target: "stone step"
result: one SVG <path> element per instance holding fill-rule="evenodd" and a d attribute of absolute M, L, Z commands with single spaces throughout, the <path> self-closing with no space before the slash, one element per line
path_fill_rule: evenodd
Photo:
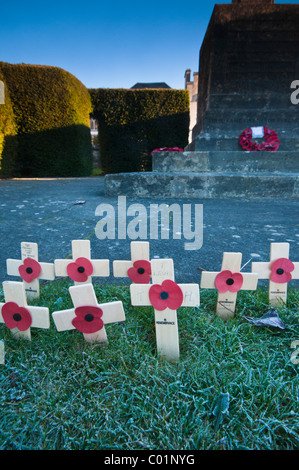
<path fill-rule="evenodd" d="M 240 131 L 235 133 L 233 137 L 230 136 L 232 132 L 227 133 L 223 137 L 224 131 L 217 129 L 210 133 L 207 132 L 198 136 L 197 137 L 194 146 L 194 150 L 201 151 L 238 151 L 242 153 L 241 147 L 239 144 L 239 137 Z M 295 138 L 285 137 L 283 133 L 277 132 L 280 142 L 279 151 L 286 153 L 299 152 L 299 138 Z"/>
<path fill-rule="evenodd" d="M 129 173 L 109 174 L 105 176 L 105 191 L 107 196 L 112 196 L 116 197 L 122 195 L 130 197 L 151 198 L 195 198 L 200 199 L 223 198 L 254 199 L 255 198 L 299 198 L 299 173 L 282 173 L 278 174 L 268 173 L 243 173 L 237 174 L 233 172 L 186 172 L 182 173 L 150 172 L 140 172 L 138 173 Z"/>
<path fill-rule="evenodd" d="M 257 152 L 233 151 L 212 151 L 154 152 L 152 159 L 152 172 L 159 172 L 221 172 L 225 171 L 250 173 L 255 172 L 266 172 L 274 174 L 285 173 L 296 173 L 299 169 L 299 150 L 296 152 L 284 152 L 280 151 L 274 152 Z"/>
<path fill-rule="evenodd" d="M 299 110 L 299 105 L 291 105 L 291 107 L 287 109 L 272 108 L 271 110 L 267 109 L 257 109 L 237 108 L 232 105 L 230 109 L 228 109 L 219 107 L 218 109 L 210 109 L 205 112 L 205 122 L 212 128 L 216 128 L 220 124 L 223 129 L 230 128 L 231 123 L 237 123 L 240 128 L 257 125 L 264 125 L 276 130 L 275 128 L 282 128 L 290 126 L 298 126 Z"/>

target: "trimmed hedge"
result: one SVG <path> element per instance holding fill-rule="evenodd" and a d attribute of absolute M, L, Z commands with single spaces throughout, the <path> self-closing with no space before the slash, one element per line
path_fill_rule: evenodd
<path fill-rule="evenodd" d="M 92 151 L 89 124 L 89 120 L 91 109 L 91 101 L 89 92 L 79 80 L 71 74 L 57 67 L 22 64 L 11 64 L 0 62 L 0 70 L 9 93 L 13 108 L 15 125 L 18 137 L 18 147 L 17 170 L 18 175 L 39 177 L 50 176 L 89 176 L 92 171 Z"/>
<path fill-rule="evenodd" d="M 145 171 L 151 171 L 151 153 L 153 149 L 163 147 L 185 147 L 188 143 L 189 121 L 189 95 L 187 90 L 160 89 L 156 90 L 150 89 L 135 90 L 119 89 L 89 89 L 93 107 L 93 117 L 98 121 L 99 143 L 102 169 L 106 173 Z"/>
<path fill-rule="evenodd" d="M 4 104 L 0 104 L 0 177 L 3 178 L 9 177 L 11 175 L 15 172 L 16 161 L 17 157 L 17 150 L 16 127 L 14 119 L 13 109 L 7 88 L 3 76 L 0 71 L 0 79 L 4 84 L 4 95 L 5 99 Z"/>

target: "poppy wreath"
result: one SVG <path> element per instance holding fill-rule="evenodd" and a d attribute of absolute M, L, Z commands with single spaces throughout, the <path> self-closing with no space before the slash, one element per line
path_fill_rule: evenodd
<path fill-rule="evenodd" d="M 166 148 L 168 147 L 162 147 L 164 148 L 159 148 L 155 149 L 151 152 L 151 156 L 154 154 L 152 153 L 158 151 L 156 152 L 169 151 L 174 151 L 183 152 L 184 150 L 183 148 L 175 147 Z"/>
<path fill-rule="evenodd" d="M 150 282 L 151 272 L 151 265 L 149 261 L 145 260 L 138 260 L 133 263 L 133 267 L 129 268 L 127 272 L 128 276 L 133 283 L 143 284 L 147 284 Z"/>
<path fill-rule="evenodd" d="M 181 289 L 174 281 L 170 280 L 164 280 L 161 285 L 159 284 L 155 284 L 150 287 L 149 292 L 149 298 L 152 306 L 158 311 L 162 311 L 168 308 L 172 310 L 176 310 L 182 305 L 184 296 Z"/>
<path fill-rule="evenodd" d="M 269 128 L 264 126 L 264 141 L 259 144 L 252 141 L 252 132 L 251 128 L 245 129 L 239 137 L 239 142 L 242 148 L 247 151 L 277 151 L 279 147 L 280 143 L 277 133 Z"/>

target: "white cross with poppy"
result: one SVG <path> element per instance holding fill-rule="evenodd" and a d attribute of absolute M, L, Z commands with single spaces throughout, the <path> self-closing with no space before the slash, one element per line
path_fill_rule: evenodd
<path fill-rule="evenodd" d="M 131 260 L 113 260 L 113 273 L 114 277 L 129 277 L 132 282 L 145 284 L 150 282 L 151 274 L 151 267 L 149 249 L 149 242 L 142 242 L 136 241 L 130 243 L 131 255 Z"/>
<path fill-rule="evenodd" d="M 54 263 L 44 263 L 38 261 L 38 247 L 37 243 L 25 242 L 21 242 L 21 260 L 9 259 L 6 260 L 7 274 L 13 276 L 21 276 L 25 287 L 27 298 L 38 298 L 40 293 L 40 285 L 39 280 L 55 280 Z"/>
<path fill-rule="evenodd" d="M 94 289 L 92 284 L 84 284 L 76 286 L 71 286 L 69 290 L 74 307 L 66 310 L 53 312 L 52 316 L 55 323 L 56 327 L 59 332 L 63 331 L 76 329 L 82 333 L 86 341 L 92 343 L 108 343 L 105 327 L 106 324 L 125 321 L 125 314 L 121 300 L 99 304 L 96 297 Z"/>
<path fill-rule="evenodd" d="M 220 272 L 213 272 L 203 271 L 202 274 L 200 287 L 206 289 L 218 289 L 218 294 L 216 312 L 223 320 L 226 320 L 234 315 L 237 297 L 237 293 L 241 290 L 256 290 L 257 287 L 258 277 L 257 273 L 240 273 L 242 258 L 242 253 L 223 252 L 223 258 Z"/>
<path fill-rule="evenodd" d="M 95 260 L 91 259 L 90 240 L 72 240 L 72 259 L 57 259 L 54 261 L 56 277 L 68 277 L 74 281 L 74 285 L 79 285 L 92 282 L 92 277 L 104 277 L 109 276 L 110 272 L 109 259 L 99 259 Z"/>
<path fill-rule="evenodd" d="M 196 307 L 200 305 L 199 284 L 176 284 L 174 281 L 174 267 L 172 259 L 151 259 L 152 280 L 152 284 L 140 284 L 134 283 L 130 285 L 131 302 L 133 306 L 153 306 L 155 314 L 155 323 L 157 350 L 159 355 L 171 362 L 177 362 L 180 356 L 179 347 L 179 340 L 177 316 L 177 309 L 181 307 Z"/>
<path fill-rule="evenodd" d="M 299 279 L 299 263 L 293 263 L 289 258 L 289 243 L 271 243 L 270 248 L 270 262 L 252 262 L 252 271 L 258 273 L 258 279 L 269 279 L 269 301 L 272 307 L 278 306 L 287 301 L 287 290 L 288 282 L 294 279 Z"/>
<path fill-rule="evenodd" d="M 49 309 L 45 307 L 35 306 L 28 306 L 26 296 L 25 287 L 22 282 L 10 281 L 3 281 L 3 288 L 5 300 L 5 303 L 0 303 L 0 323 L 5 323 L 15 337 L 31 340 L 31 327 L 46 329 L 50 328 Z"/>

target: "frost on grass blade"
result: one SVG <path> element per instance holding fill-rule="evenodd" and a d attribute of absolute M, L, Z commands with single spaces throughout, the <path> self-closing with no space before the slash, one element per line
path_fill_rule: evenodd
<path fill-rule="evenodd" d="M 217 400 L 216 406 L 213 411 L 213 415 L 216 417 L 215 426 L 215 430 L 218 430 L 223 421 L 223 414 L 227 412 L 229 407 L 229 393 L 220 393 Z"/>

